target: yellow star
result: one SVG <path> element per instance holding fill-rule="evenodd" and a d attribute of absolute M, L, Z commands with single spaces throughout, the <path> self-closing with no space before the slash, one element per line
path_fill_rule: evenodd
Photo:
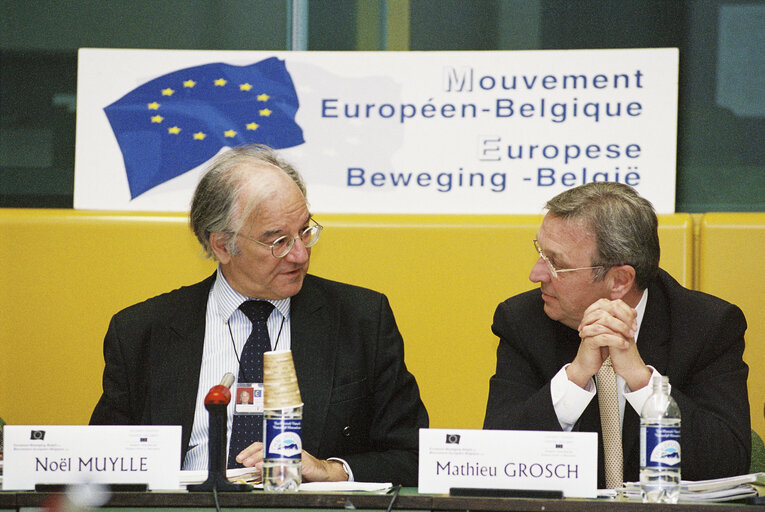
<path fill-rule="evenodd" d="M 267 117 L 271 115 L 272 111 L 268 109 L 263 109 L 259 111 L 259 115 L 262 116 Z"/>
<path fill-rule="evenodd" d="M 259 95 L 258 94 L 257 99 L 258 101 L 262 101 L 264 102 L 269 100 L 270 98 L 268 94 L 263 93 Z"/>
<path fill-rule="evenodd" d="M 228 83 L 227 82 L 225 79 L 221 78 L 214 80 L 214 85 L 217 86 L 224 86 Z"/>
<path fill-rule="evenodd" d="M 152 102 L 152 103 L 147 104 L 148 109 L 151 110 L 158 110 L 160 106 L 160 104 L 156 102 Z"/>
<path fill-rule="evenodd" d="M 236 136 L 237 134 L 237 132 L 232 129 L 231 129 L 224 132 L 224 136 L 228 138 L 232 138 Z"/>
<path fill-rule="evenodd" d="M 154 123 L 160 123 L 162 122 L 164 118 L 163 117 L 159 115 L 156 115 L 151 117 L 151 122 Z"/>
<path fill-rule="evenodd" d="M 161 94 L 164 96 L 173 96 L 171 95 L 175 92 L 174 90 L 170 88 L 165 88 L 167 89 L 162 89 Z"/>
<path fill-rule="evenodd" d="M 192 80 L 187 80 L 183 82 L 183 86 L 186 88 L 193 88 L 196 84 L 196 82 Z"/>
<path fill-rule="evenodd" d="M 249 130 L 258 130 L 256 129 L 260 126 L 257 123 L 253 122 L 246 124 L 246 129 Z"/>
<path fill-rule="evenodd" d="M 206 136 L 206 134 L 202 132 L 196 132 L 198 133 L 194 133 L 193 136 L 194 140 L 204 140 L 204 139 Z"/>
<path fill-rule="evenodd" d="M 249 83 L 239 84 L 239 89 L 243 91 L 249 91 L 251 90 L 253 86 Z"/>
<path fill-rule="evenodd" d="M 168 133 L 173 134 L 178 134 L 181 132 L 181 128 L 175 126 L 168 129 Z"/>

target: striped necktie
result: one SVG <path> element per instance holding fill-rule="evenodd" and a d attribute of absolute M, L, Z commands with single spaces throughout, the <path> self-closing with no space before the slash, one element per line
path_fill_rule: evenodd
<path fill-rule="evenodd" d="M 607 488 L 617 488 L 623 483 L 623 459 L 622 442 L 619 407 L 616 383 L 616 376 L 609 356 L 603 363 L 597 374 L 597 391 L 601 422 L 601 427 L 604 451 L 605 472 Z"/>

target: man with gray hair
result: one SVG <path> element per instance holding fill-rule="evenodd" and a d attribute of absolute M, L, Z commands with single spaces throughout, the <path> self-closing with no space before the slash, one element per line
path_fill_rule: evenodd
<path fill-rule="evenodd" d="M 208 464 L 208 415 L 204 407 L 204 396 L 228 371 L 237 377 L 237 389 L 262 390 L 262 351 L 291 349 L 303 402 L 302 463 L 303 481 L 346 480 L 392 482 L 411 486 L 417 483 L 419 429 L 428 427 L 428 417 L 415 380 L 405 367 L 403 342 L 386 297 L 378 292 L 307 275 L 311 250 L 322 230 L 309 211 L 304 184 L 298 173 L 266 146 L 246 146 L 223 152 L 203 175 L 195 191 L 190 212 L 190 225 L 207 254 L 218 262 L 217 271 L 207 279 L 129 307 L 113 316 L 104 341 L 105 366 L 102 395 L 91 417 L 91 424 L 165 424 L 182 426 L 182 469 L 206 469 Z M 262 468 L 263 456 L 259 420 L 249 417 L 254 406 L 231 404 L 228 409 L 229 465 Z"/>
<path fill-rule="evenodd" d="M 599 432 L 598 488 L 619 486 L 622 482 L 639 480 L 639 414 L 652 389 L 649 384 L 653 376 L 667 376 L 682 416 L 681 454 L 683 479 L 698 480 L 747 473 L 749 466 L 751 439 L 747 385 L 748 366 L 742 360 L 746 322 L 741 309 L 718 298 L 684 288 L 659 266 L 660 254 L 657 217 L 651 204 L 629 186 L 616 183 L 596 182 L 569 189 L 548 201 L 546 214 L 533 242 L 538 258 L 528 278 L 541 287 L 513 297 L 498 305 L 491 330 L 499 337 L 496 373 L 491 379 L 484 428 L 501 429 Z M 605 428 L 605 383 L 608 373 L 615 382 L 613 401 L 615 439 L 612 444 Z"/>

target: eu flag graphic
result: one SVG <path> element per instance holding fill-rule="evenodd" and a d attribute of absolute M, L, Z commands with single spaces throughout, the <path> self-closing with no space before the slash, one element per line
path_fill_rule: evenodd
<path fill-rule="evenodd" d="M 302 129 L 294 122 L 299 103 L 293 83 L 283 61 L 274 57 L 246 66 L 235 66 L 222 63 L 207 64 L 175 71 L 141 85 L 104 109 L 122 153 L 132 199 L 152 188 L 184 173 L 207 161 L 223 147 L 231 147 L 249 143 L 260 143 L 278 149 L 301 145 L 304 141 Z"/>

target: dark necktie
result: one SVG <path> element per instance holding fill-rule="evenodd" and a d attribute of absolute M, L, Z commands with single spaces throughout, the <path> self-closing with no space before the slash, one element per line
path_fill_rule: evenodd
<path fill-rule="evenodd" d="M 247 300 L 238 307 L 252 321 L 252 330 L 242 351 L 240 358 L 239 375 L 238 382 L 257 383 L 263 382 L 263 353 L 271 349 L 266 322 L 274 307 L 270 302 L 263 301 Z M 234 459 L 244 449 L 256 441 L 262 441 L 262 414 L 235 415 L 233 420 L 232 433 L 229 447 L 228 468 L 239 468 L 243 466 Z"/>

